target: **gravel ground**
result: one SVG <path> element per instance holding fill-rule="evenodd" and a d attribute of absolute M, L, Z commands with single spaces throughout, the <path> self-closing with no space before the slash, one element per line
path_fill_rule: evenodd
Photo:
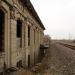
<path fill-rule="evenodd" d="M 64 46 L 57 43 L 51 43 L 49 50 L 48 48 L 47 51 L 45 58 L 42 60 L 42 64 L 39 69 L 39 74 L 37 75 L 75 75 L 75 51 L 66 47 L 64 47 Z"/>
<path fill-rule="evenodd" d="M 21 70 L 15 73 L 15 72 L 12 74 L 8 74 L 11 75 L 75 75 L 75 51 L 71 49 L 57 43 L 51 43 L 49 48 L 46 50 L 46 54 L 41 63 L 41 64 L 38 68 L 37 72 L 35 74 L 32 72 L 25 70 L 21 69 Z"/>

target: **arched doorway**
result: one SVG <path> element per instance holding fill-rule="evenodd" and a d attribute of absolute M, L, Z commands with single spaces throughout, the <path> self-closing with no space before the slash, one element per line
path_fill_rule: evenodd
<path fill-rule="evenodd" d="M 0 8 L 0 52 L 3 52 L 4 50 L 4 22 L 5 14 Z"/>

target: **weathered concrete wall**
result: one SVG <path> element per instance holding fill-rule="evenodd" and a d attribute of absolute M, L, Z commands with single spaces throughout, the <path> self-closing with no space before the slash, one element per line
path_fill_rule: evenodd
<path fill-rule="evenodd" d="M 21 59 L 22 60 L 22 64 L 24 67 L 28 66 L 28 55 L 30 55 L 30 65 L 32 65 L 36 62 L 38 61 L 38 56 L 40 44 L 43 44 L 43 34 L 44 36 L 43 31 L 44 31 L 40 26 L 38 23 L 26 8 L 26 7 L 23 6 L 22 3 L 19 3 L 18 0 L 11 0 L 10 2 L 7 0 L 5 2 L 2 0 L 0 4 L 0 9 L 4 10 L 5 14 L 5 32 L 4 39 L 5 37 L 4 44 L 5 54 L 4 58 L 0 58 L 3 59 L 3 63 L 5 60 L 5 62 L 8 68 L 9 67 L 11 66 L 16 67 L 17 65 L 17 61 L 18 63 Z M 20 40 L 16 37 L 17 31 L 17 21 L 18 19 L 22 21 L 22 36 L 21 40 L 22 39 L 20 43 Z M 28 47 L 28 26 L 30 26 L 30 44 Z M 19 44 L 23 45 L 22 46 L 20 49 Z"/>
<path fill-rule="evenodd" d="M 5 20 L 4 25 L 4 50 L 5 52 L 0 53 L 0 55 L 2 58 L 1 59 L 3 60 L 3 65 L 4 63 L 5 61 L 7 69 L 9 66 L 10 68 L 10 13 L 8 4 L 4 3 L 6 2 L 1 1 L 0 4 L 0 9 L 4 12 L 5 16 L 4 22 Z M 5 65 L 1 66 L 3 67 Z"/>

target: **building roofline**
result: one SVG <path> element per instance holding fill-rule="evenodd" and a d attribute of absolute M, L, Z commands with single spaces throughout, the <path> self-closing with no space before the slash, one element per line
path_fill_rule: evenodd
<path fill-rule="evenodd" d="M 32 4 L 30 1 L 31 0 L 21 0 L 23 1 L 25 6 L 26 6 L 28 10 L 33 16 L 37 21 L 41 27 L 41 29 L 42 27 L 44 31 L 45 29 L 45 28 L 39 17 Z"/>

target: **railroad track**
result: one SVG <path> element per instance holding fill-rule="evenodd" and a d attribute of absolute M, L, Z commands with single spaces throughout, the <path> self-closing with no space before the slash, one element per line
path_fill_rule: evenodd
<path fill-rule="evenodd" d="M 63 43 L 59 43 L 59 44 L 64 45 L 64 46 L 69 48 L 73 50 L 75 50 L 75 46 L 68 44 Z"/>

